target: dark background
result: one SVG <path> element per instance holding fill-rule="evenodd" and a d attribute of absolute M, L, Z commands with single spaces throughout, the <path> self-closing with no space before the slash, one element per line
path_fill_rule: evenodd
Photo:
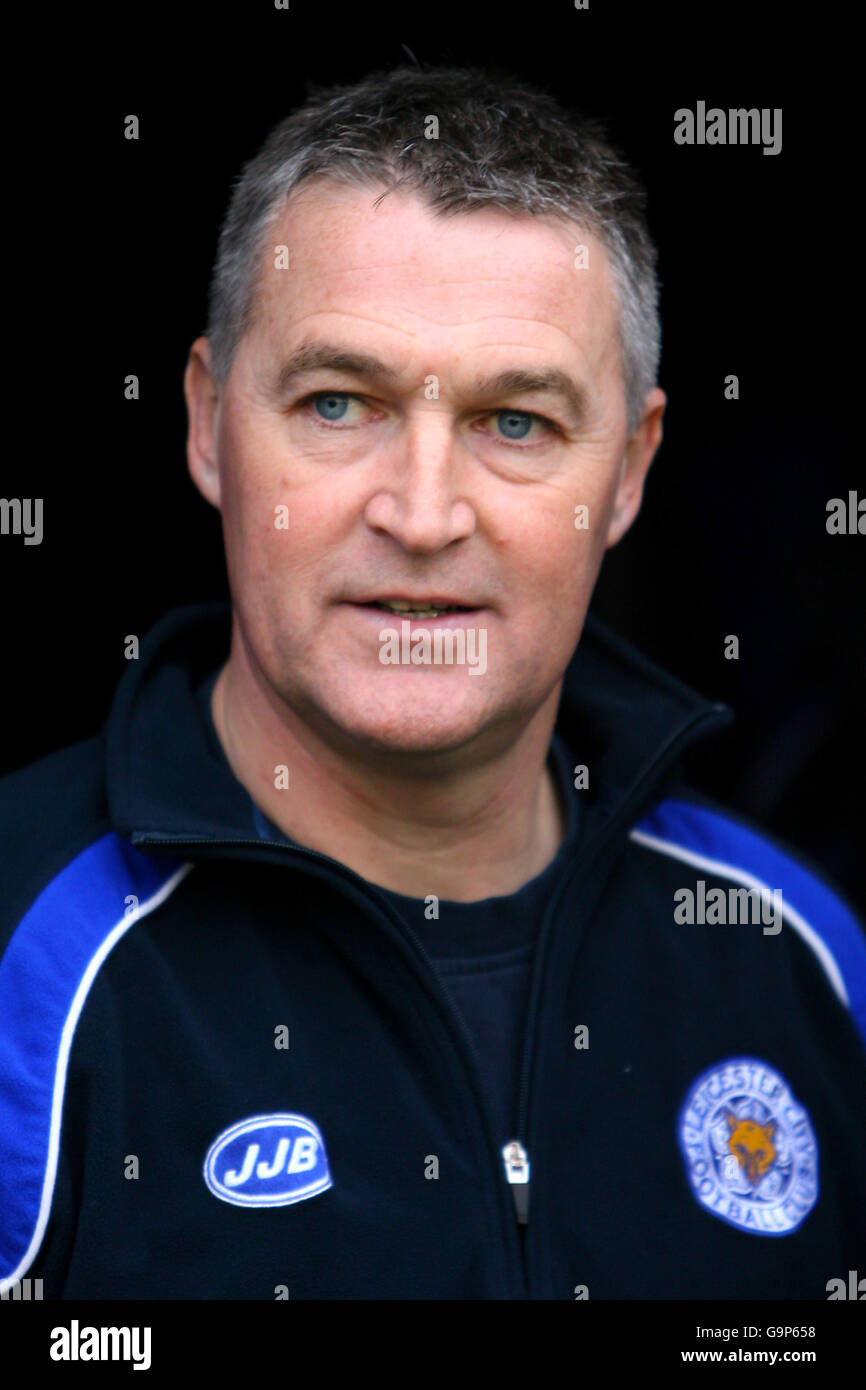
<path fill-rule="evenodd" d="M 850 250 L 836 224 L 848 197 L 837 57 L 852 39 L 834 35 L 831 12 L 802 21 L 785 6 L 716 7 L 546 3 L 526 7 L 417 5 L 400 17 L 380 8 L 257 0 L 223 6 L 131 7 L 49 21 L 7 61 L 23 83 L 5 170 L 12 246 L 5 259 L 7 329 L 14 348 L 5 404 L 3 496 L 44 498 L 44 543 L 25 548 L 22 537 L 0 537 L 4 670 L 0 770 L 8 770 L 99 729 L 124 668 L 123 641 L 178 604 L 227 596 L 219 517 L 200 499 L 186 473 L 182 377 L 189 345 L 204 327 L 206 286 L 230 182 L 276 122 L 304 97 L 305 84 L 348 80 L 406 60 L 405 44 L 423 65 L 469 62 L 509 68 L 606 123 L 648 185 L 650 224 L 661 254 L 663 343 L 660 383 L 669 395 L 664 436 L 637 525 L 605 563 L 592 609 L 702 693 L 734 705 L 735 728 L 691 761 L 693 780 L 804 853 L 864 911 L 863 861 L 864 538 L 826 533 L 827 499 L 866 489 L 866 469 L 847 405 L 854 398 Z M 758 146 L 678 146 L 673 142 L 674 110 L 707 106 L 783 108 L 783 151 L 770 157 Z M 122 397 L 127 373 L 140 376 L 141 401 Z M 140 117 L 140 141 L 123 139 L 124 116 Z M 724 400 L 724 377 L 739 376 L 740 401 Z M 740 637 L 739 661 L 723 659 L 726 635 Z"/>

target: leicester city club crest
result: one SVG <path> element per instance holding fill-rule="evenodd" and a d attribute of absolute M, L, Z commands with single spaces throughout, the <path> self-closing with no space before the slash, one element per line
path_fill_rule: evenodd
<path fill-rule="evenodd" d="M 708 1211 L 732 1225 L 758 1235 L 782 1236 L 796 1230 L 812 1209 L 818 1197 L 818 1157 L 816 1139 L 807 1113 L 795 1098 L 785 1080 L 773 1068 L 756 1059 L 738 1058 L 723 1062 L 703 1074 L 690 1089 L 679 1117 L 678 1135 L 693 1195 Z"/>

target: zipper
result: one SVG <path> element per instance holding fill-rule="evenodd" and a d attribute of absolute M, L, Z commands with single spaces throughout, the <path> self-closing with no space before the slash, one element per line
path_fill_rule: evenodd
<path fill-rule="evenodd" d="M 673 731 L 651 762 L 635 779 L 623 798 L 616 813 L 585 840 L 579 837 L 575 858 L 568 871 L 563 874 L 547 905 L 538 938 L 528 1006 L 519 1086 L 517 1136 L 502 1147 L 501 1153 L 507 1181 L 511 1187 L 517 1224 L 528 1237 L 529 1221 L 530 1171 L 529 1149 L 531 1144 L 529 1105 L 534 1063 L 540 1046 L 537 1037 L 541 1023 L 541 1002 L 544 996 L 543 982 L 550 976 L 563 977 L 569 962 L 561 961 L 554 972 L 555 958 L 548 948 L 552 932 L 552 920 L 562 900 L 580 875 L 585 877 L 606 846 L 616 850 L 619 832 L 638 818 L 642 803 L 648 800 L 661 775 L 674 763 L 684 747 L 694 740 L 702 726 L 727 723 L 729 709 L 723 704 L 717 703 L 693 717 L 680 729 Z M 572 951 L 576 949 L 581 933 L 576 930 L 565 944 Z M 530 1251 L 524 1246 L 526 1275 L 529 1282 Z"/>
<path fill-rule="evenodd" d="M 524 1225 L 528 1223 L 530 1166 L 528 1155 L 524 1147 L 517 1139 L 507 1143 L 502 1149 L 506 1178 L 512 1188 L 518 1224 Z"/>

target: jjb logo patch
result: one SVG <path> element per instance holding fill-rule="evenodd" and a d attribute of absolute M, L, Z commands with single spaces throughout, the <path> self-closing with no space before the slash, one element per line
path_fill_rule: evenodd
<path fill-rule="evenodd" d="M 233 1205 L 267 1207 L 288 1205 L 318 1195 L 332 1186 L 324 1142 L 318 1127 L 305 1116 L 289 1113 L 255 1116 L 239 1122 L 221 1133 L 208 1150 L 203 1169 L 205 1182 L 214 1196 Z"/>
<path fill-rule="evenodd" d="M 818 1155 L 816 1139 L 806 1110 L 799 1104 L 784 1079 L 768 1065 L 756 1059 L 736 1058 L 719 1064 L 699 1077 L 689 1092 L 679 1118 L 678 1135 L 693 1195 L 709 1212 L 732 1225 L 756 1235 L 782 1236 L 795 1231 L 811 1211 L 818 1197 Z"/>

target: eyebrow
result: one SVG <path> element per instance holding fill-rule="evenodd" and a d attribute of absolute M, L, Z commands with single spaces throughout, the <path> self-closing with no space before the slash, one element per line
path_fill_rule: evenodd
<path fill-rule="evenodd" d="M 286 394 L 297 377 L 321 369 L 336 371 L 371 380 L 392 381 L 399 374 L 374 356 L 347 348 L 337 344 L 321 343 L 303 344 L 281 363 L 275 378 L 274 389 L 278 397 Z"/>
<path fill-rule="evenodd" d="M 562 369 L 554 367 L 544 367 L 535 369 L 508 369 L 489 377 L 475 379 L 474 388 L 478 395 L 495 397 L 516 394 L 546 394 L 559 396 L 565 405 L 573 426 L 579 425 L 587 416 L 589 404 L 589 393 Z"/>
<path fill-rule="evenodd" d="M 284 396 L 299 376 L 318 370 L 332 370 L 371 381 L 392 382 L 400 375 L 397 371 L 373 355 L 333 343 L 308 343 L 300 346 L 279 365 L 274 382 L 274 391 L 278 397 Z M 477 376 L 472 386 L 475 395 L 494 398 L 514 394 L 545 394 L 559 396 L 570 416 L 572 425 L 577 426 L 587 415 L 589 400 L 587 391 L 560 368 L 551 366 L 531 369 L 511 368 L 489 376 Z"/>

